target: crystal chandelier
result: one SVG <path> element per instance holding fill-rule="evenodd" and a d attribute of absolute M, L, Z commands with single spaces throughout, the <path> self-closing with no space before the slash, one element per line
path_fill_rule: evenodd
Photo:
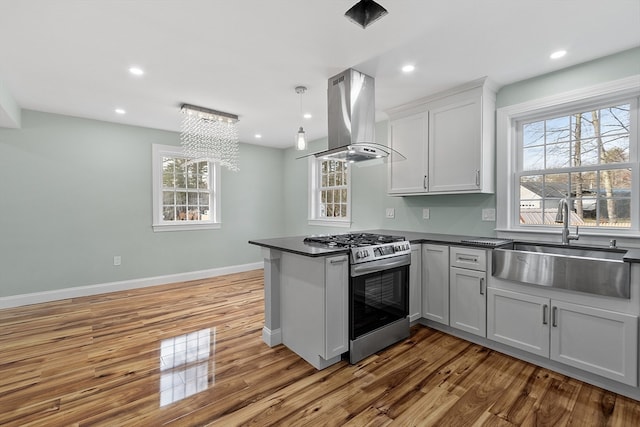
<path fill-rule="evenodd" d="M 194 159 L 216 162 L 232 171 L 238 171 L 239 143 L 239 138 L 237 126 L 238 116 L 227 113 L 187 104 L 183 104 L 180 109 L 184 116 L 181 125 L 180 139 L 186 155 Z"/>

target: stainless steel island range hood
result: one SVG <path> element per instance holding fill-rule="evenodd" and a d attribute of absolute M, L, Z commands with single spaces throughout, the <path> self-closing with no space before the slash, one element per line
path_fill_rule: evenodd
<path fill-rule="evenodd" d="M 313 154 L 317 157 L 329 159 L 337 159 L 352 162 L 360 162 L 375 159 L 385 159 L 392 150 L 388 147 L 375 142 L 375 83 L 372 77 L 353 69 L 349 69 L 329 79 L 328 84 L 328 150 Z M 403 155 L 393 152 L 399 156 L 395 159 L 404 159 Z"/>

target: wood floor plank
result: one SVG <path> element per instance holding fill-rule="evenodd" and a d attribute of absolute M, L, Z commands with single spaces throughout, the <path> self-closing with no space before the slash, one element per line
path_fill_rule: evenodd
<path fill-rule="evenodd" d="M 269 426 L 473 426 L 640 426 L 640 403 L 419 325 L 412 327 L 410 337 L 351 366 L 346 360 L 320 372 L 282 345 L 271 348 L 262 342 L 263 310 L 263 270 L 256 270 L 237 274 L 0 310 L 0 426 L 225 426 L 246 425 Z M 182 344 L 198 330 L 207 338 L 204 359 L 191 358 Z M 162 350 L 166 342 L 174 343 L 171 351 Z"/>

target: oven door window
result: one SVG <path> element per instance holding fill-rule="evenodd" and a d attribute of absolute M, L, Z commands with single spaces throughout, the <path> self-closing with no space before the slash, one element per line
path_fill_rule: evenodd
<path fill-rule="evenodd" d="M 400 319 L 405 318 L 408 314 L 408 280 L 409 266 L 405 266 L 351 278 L 350 307 L 350 338 L 353 339 Z"/>

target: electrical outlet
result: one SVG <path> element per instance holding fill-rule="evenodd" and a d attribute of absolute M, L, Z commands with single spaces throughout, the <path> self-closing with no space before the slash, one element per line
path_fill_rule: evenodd
<path fill-rule="evenodd" d="M 386 218 L 391 219 L 393 219 L 395 216 L 395 209 L 393 208 L 386 208 Z"/>
<path fill-rule="evenodd" d="M 490 209 L 492 208 L 488 209 L 482 209 L 482 220 L 485 221 L 495 221 L 495 217 L 496 213 L 495 209 Z"/>
<path fill-rule="evenodd" d="M 423 220 L 424 219 L 429 219 L 430 217 L 430 209 L 428 208 L 423 208 L 422 213 Z"/>
<path fill-rule="evenodd" d="M 116 266 L 120 266 L 121 264 L 121 256 L 114 256 L 113 259 L 113 265 Z"/>

